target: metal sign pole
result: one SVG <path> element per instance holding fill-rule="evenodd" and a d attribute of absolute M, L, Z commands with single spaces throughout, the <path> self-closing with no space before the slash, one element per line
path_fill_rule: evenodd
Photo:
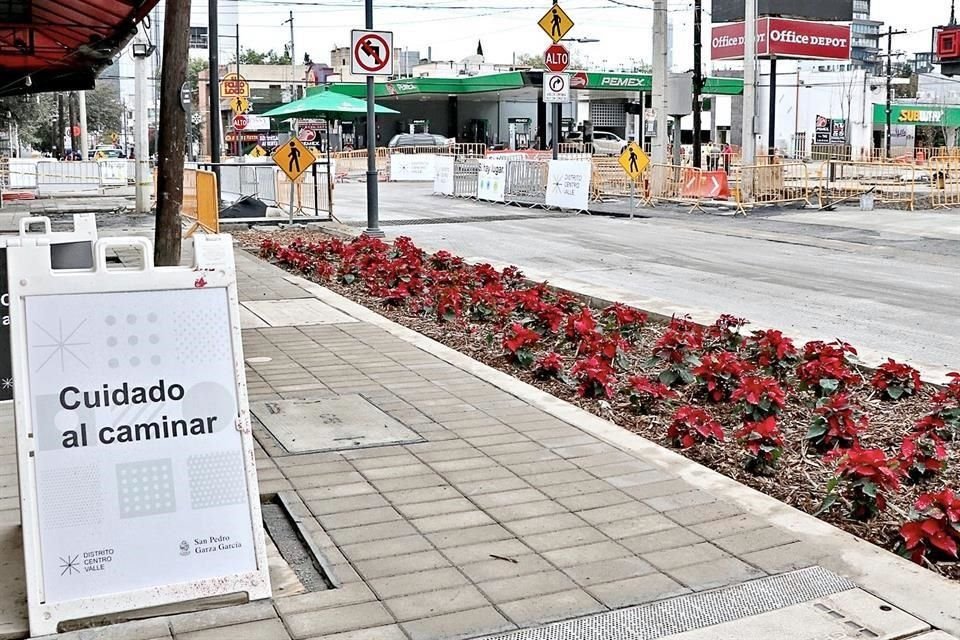
<path fill-rule="evenodd" d="M 367 124 L 366 129 L 367 155 L 366 191 L 367 195 L 367 228 L 363 231 L 364 235 L 375 237 L 385 237 L 384 233 L 379 227 L 378 194 L 378 176 L 376 162 L 375 91 L 374 76 L 368 74 L 366 78 Z M 365 29 L 373 30 L 373 5 L 372 0 L 365 0 Z"/>

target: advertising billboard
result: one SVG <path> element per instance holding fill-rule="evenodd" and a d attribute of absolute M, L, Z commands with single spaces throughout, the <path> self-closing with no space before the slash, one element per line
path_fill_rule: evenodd
<path fill-rule="evenodd" d="M 805 59 L 846 60 L 850 58 L 851 36 L 850 26 L 779 18 L 762 18 L 757 20 L 757 55 L 762 58 L 773 56 L 783 59 Z M 712 60 L 742 59 L 744 55 L 744 22 L 713 26 L 711 41 Z"/>
<path fill-rule="evenodd" d="M 851 21 L 853 17 L 853 0 L 758 0 L 758 17 L 765 16 L 774 16 L 823 21 Z M 712 7 L 712 22 L 717 23 L 743 21 L 745 4 L 744 0 L 713 0 Z"/>

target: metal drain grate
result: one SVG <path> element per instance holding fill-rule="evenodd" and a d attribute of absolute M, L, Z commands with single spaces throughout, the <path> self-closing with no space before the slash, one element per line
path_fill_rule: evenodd
<path fill-rule="evenodd" d="M 853 583 L 819 566 L 815 566 L 797 571 L 752 581 L 708 592 L 693 594 L 653 603 L 493 636 L 488 636 L 486 640 L 650 640 L 732 621 L 803 603 L 857 587 Z"/>

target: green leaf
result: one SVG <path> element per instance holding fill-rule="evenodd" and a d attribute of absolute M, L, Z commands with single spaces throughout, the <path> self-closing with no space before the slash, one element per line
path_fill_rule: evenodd
<path fill-rule="evenodd" d="M 886 393 L 890 399 L 895 401 L 900 399 L 904 395 L 905 389 L 899 386 L 890 386 L 886 388 Z"/>
<path fill-rule="evenodd" d="M 839 477 L 832 477 L 828 482 L 826 488 L 826 492 L 829 494 L 833 493 L 838 485 L 839 485 L 840 479 Z"/>
<path fill-rule="evenodd" d="M 661 383 L 668 386 L 672 386 L 676 382 L 678 377 L 676 371 L 672 369 L 666 369 L 659 374 L 658 378 Z"/>
<path fill-rule="evenodd" d="M 341 279 L 344 284 L 349 285 L 353 284 L 356 279 L 355 275 L 351 274 L 352 273 L 348 273 L 343 275 Z"/>
<path fill-rule="evenodd" d="M 696 378 L 689 370 L 685 369 L 680 369 L 678 372 L 680 378 L 684 384 L 690 384 L 694 382 Z"/>
<path fill-rule="evenodd" d="M 824 498 L 823 502 L 820 507 L 813 515 L 817 516 L 825 512 L 831 508 L 836 502 L 838 498 L 836 494 L 831 493 Z"/>
<path fill-rule="evenodd" d="M 819 381 L 819 385 L 822 390 L 829 395 L 834 393 L 838 390 L 839 386 L 839 381 L 835 379 L 824 378 Z"/>
<path fill-rule="evenodd" d="M 809 429 L 805 439 L 815 439 L 820 437 L 826 433 L 828 429 L 826 424 L 817 422 Z"/>
<path fill-rule="evenodd" d="M 877 487 L 873 482 L 866 481 L 860 486 L 864 494 L 872 498 L 876 498 L 877 494 Z"/>

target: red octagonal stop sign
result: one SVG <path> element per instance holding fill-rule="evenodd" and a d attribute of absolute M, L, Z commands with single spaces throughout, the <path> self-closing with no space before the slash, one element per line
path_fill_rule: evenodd
<path fill-rule="evenodd" d="M 544 54 L 544 58 L 545 66 L 552 72 L 559 73 L 566 70 L 570 62 L 568 50 L 561 44 L 554 44 L 547 48 Z"/>

